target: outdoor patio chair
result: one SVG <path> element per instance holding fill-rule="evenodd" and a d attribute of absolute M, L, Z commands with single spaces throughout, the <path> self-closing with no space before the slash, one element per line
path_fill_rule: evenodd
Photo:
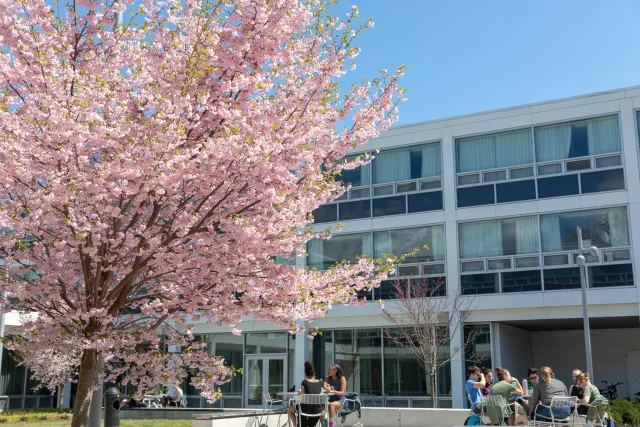
<path fill-rule="evenodd" d="M 484 407 L 483 409 L 485 416 L 488 416 L 491 421 L 492 425 L 505 425 L 505 419 L 509 417 L 513 412 L 509 404 L 503 396 L 499 395 L 490 395 L 485 397 Z"/>
<path fill-rule="evenodd" d="M 480 412 L 475 412 L 473 408 L 474 404 L 469 393 L 467 393 L 468 403 L 469 401 L 470 407 L 471 415 L 478 415 L 483 422 L 485 422 L 487 417 L 486 412 L 486 405 L 485 407 L 486 402 L 484 396 L 482 396 L 482 402 L 478 405 L 479 411 Z"/>
<path fill-rule="evenodd" d="M 590 425 L 600 426 L 604 426 L 608 408 L 610 403 L 607 401 L 602 402 L 593 402 L 590 404 L 581 404 L 578 406 L 583 406 L 588 408 L 587 415 L 578 415 L 578 419 L 579 418 L 585 419 L 585 424 Z"/>
<path fill-rule="evenodd" d="M 295 401 L 298 421 L 298 427 L 303 426 L 302 421 L 302 417 L 315 418 L 324 426 L 329 423 L 326 423 L 328 412 L 328 396 L 323 393 L 321 394 L 301 394 L 295 397 Z M 302 405 L 322 405 L 323 407 L 321 413 L 311 414 L 303 412 Z M 317 425 L 317 421 L 315 425 Z"/>
<path fill-rule="evenodd" d="M 268 425 L 268 420 L 271 415 L 278 415 L 278 426 L 282 412 L 280 411 L 276 413 L 273 409 L 273 405 L 283 405 L 283 399 L 277 400 L 272 398 L 269 392 L 262 393 L 263 401 L 263 409 L 258 419 L 258 427 Z"/>
<path fill-rule="evenodd" d="M 553 397 L 549 406 L 539 403 L 538 407 L 548 408 L 550 414 L 550 418 L 540 416 L 537 412 L 537 408 L 533 408 L 534 413 L 533 418 L 528 424 L 528 425 L 533 427 L 554 425 L 560 423 L 564 423 L 575 424 L 577 417 L 575 409 L 577 406 L 577 397 L 573 396 L 574 397 Z M 559 415 L 565 411 L 569 415 Z"/>

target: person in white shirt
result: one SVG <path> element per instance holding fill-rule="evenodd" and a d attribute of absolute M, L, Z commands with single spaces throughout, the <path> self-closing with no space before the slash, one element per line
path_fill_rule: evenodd
<path fill-rule="evenodd" d="M 179 406 L 183 396 L 183 392 L 180 386 L 180 382 L 176 381 L 173 385 L 173 391 L 171 391 L 169 395 L 164 396 L 164 406 Z"/>

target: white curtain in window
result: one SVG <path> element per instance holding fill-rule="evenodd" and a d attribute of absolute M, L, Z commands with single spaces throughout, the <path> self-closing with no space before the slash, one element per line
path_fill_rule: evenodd
<path fill-rule="evenodd" d="M 560 227 L 560 219 L 559 215 L 546 215 L 540 217 L 540 222 L 542 241 L 542 252 L 556 252 L 562 250 L 562 239 Z"/>
<path fill-rule="evenodd" d="M 544 162 L 568 158 L 571 145 L 571 125 L 567 124 L 556 125 L 537 128 L 535 130 L 536 160 L 539 162 Z"/>
<path fill-rule="evenodd" d="M 506 167 L 533 163 L 533 155 L 531 129 L 523 129 L 494 135 L 495 143 L 496 167 Z"/>
<path fill-rule="evenodd" d="M 621 151 L 621 141 L 617 115 L 612 117 L 608 117 L 589 120 L 587 127 L 588 131 L 588 139 L 589 155 L 595 155 Z"/>
<path fill-rule="evenodd" d="M 627 216 L 625 208 L 619 207 L 621 208 L 616 208 L 608 209 L 608 218 L 610 237 L 611 245 L 612 247 L 629 246 L 629 237 Z"/>
<path fill-rule="evenodd" d="M 399 255 L 401 254 L 392 254 L 392 242 L 391 231 L 381 231 L 374 233 L 374 254 L 375 258 L 382 257 L 384 254 Z"/>
<path fill-rule="evenodd" d="M 317 239 L 309 241 L 307 245 L 308 258 L 308 267 L 312 267 L 322 271 L 323 268 L 323 260 L 324 262 L 323 250 L 324 240 Z"/>
<path fill-rule="evenodd" d="M 421 177 L 425 178 L 426 177 L 438 176 L 442 175 L 441 166 L 441 145 L 438 141 L 437 143 L 427 144 L 422 147 L 422 162 Z"/>
<path fill-rule="evenodd" d="M 374 153 L 375 158 L 373 161 L 373 171 L 374 183 L 383 183 L 406 180 L 410 179 L 411 175 L 411 168 L 410 153 L 408 149 L 400 149 L 398 150 L 386 150 L 376 154 Z"/>
<path fill-rule="evenodd" d="M 431 243 L 430 247 L 431 253 L 434 261 L 439 260 L 445 260 L 445 246 L 444 225 L 438 225 L 431 227 Z"/>
<path fill-rule="evenodd" d="M 475 171 L 486 169 L 491 169 L 496 167 L 496 161 L 495 144 L 493 136 L 481 136 L 477 137 L 467 138 L 456 141 L 457 171 L 459 173 Z"/>
<path fill-rule="evenodd" d="M 522 254 L 537 253 L 539 250 L 539 237 L 537 217 L 532 217 L 516 218 L 516 254 Z"/>
<path fill-rule="evenodd" d="M 371 183 L 371 163 L 366 164 L 360 167 L 360 171 L 361 185 L 370 185 Z"/>
<path fill-rule="evenodd" d="M 371 257 L 372 257 L 373 253 L 372 240 L 372 235 L 369 231 L 369 233 L 364 233 L 361 235 L 362 241 L 362 254 L 356 254 L 359 255 Z"/>
<path fill-rule="evenodd" d="M 460 255 L 462 259 L 475 258 L 480 258 L 494 256 L 498 256 L 503 254 L 502 239 L 502 230 L 500 221 L 486 221 L 484 222 L 468 223 L 460 224 Z"/>

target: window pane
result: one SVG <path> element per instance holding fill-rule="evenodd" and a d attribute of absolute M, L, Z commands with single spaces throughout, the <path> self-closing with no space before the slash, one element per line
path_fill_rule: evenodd
<path fill-rule="evenodd" d="M 417 190 L 417 182 L 413 182 L 398 184 L 397 185 L 397 193 L 399 193 L 412 192 Z"/>
<path fill-rule="evenodd" d="M 444 274 L 445 272 L 445 268 L 444 264 L 430 264 L 428 265 L 423 265 L 423 274 L 425 275 L 440 274 Z"/>
<path fill-rule="evenodd" d="M 243 336 L 237 336 L 230 334 L 214 334 L 207 336 L 209 352 L 214 355 L 223 357 L 225 365 L 237 368 L 243 368 L 243 362 L 244 358 L 243 351 Z M 222 393 L 226 395 L 242 395 L 242 375 L 237 375 L 232 378 L 230 382 L 226 383 L 221 386 Z"/>
<path fill-rule="evenodd" d="M 350 191 L 350 195 L 352 199 L 367 197 L 370 197 L 370 189 L 369 187 L 365 187 L 363 188 L 359 188 L 351 189 Z"/>
<path fill-rule="evenodd" d="M 355 382 L 351 383 L 349 389 L 359 393 L 382 396 L 382 339 L 381 330 L 377 328 L 375 329 L 361 329 L 355 331 L 356 339 L 355 366 L 354 368 L 355 376 Z"/>
<path fill-rule="evenodd" d="M 347 202 L 339 204 L 339 216 L 341 221 L 346 220 L 356 219 L 363 218 L 369 218 L 371 215 L 371 207 L 370 200 L 363 200 L 361 201 Z"/>
<path fill-rule="evenodd" d="M 507 171 L 504 170 L 500 171 L 486 172 L 482 175 L 484 175 L 484 182 L 490 182 L 495 181 L 506 180 L 506 172 Z"/>
<path fill-rule="evenodd" d="M 374 187 L 374 196 L 379 196 L 393 194 L 394 190 L 392 185 L 387 185 L 389 186 L 384 186 Z"/>
<path fill-rule="evenodd" d="M 475 137 L 465 138 L 456 140 L 456 164 L 458 173 L 512 166 L 533 163 L 532 142 L 530 129 L 522 129 L 513 131 Z"/>
<path fill-rule="evenodd" d="M 470 261 L 468 262 L 464 262 L 461 264 L 461 268 L 462 272 L 482 271 L 485 269 L 484 265 L 484 261 Z"/>
<path fill-rule="evenodd" d="M 596 163 L 596 168 L 600 168 L 613 167 L 621 165 L 621 156 L 617 155 L 619 156 L 614 156 L 598 158 L 595 159 Z"/>
<path fill-rule="evenodd" d="M 369 185 L 371 184 L 371 180 L 370 176 L 371 172 L 371 163 L 358 167 L 354 169 L 344 169 L 340 171 L 340 175 L 336 176 L 336 181 L 342 182 L 346 185 L 350 184 L 355 187 L 358 186 Z M 344 159 L 347 161 L 351 161 L 355 160 L 359 156 L 348 156 Z"/>
<path fill-rule="evenodd" d="M 323 205 L 318 208 L 312 212 L 314 219 L 314 223 L 321 223 L 337 221 L 337 204 L 330 204 L 328 205 Z"/>
<path fill-rule="evenodd" d="M 516 268 L 523 268 L 538 267 L 539 265 L 539 258 L 537 257 L 528 257 L 524 258 L 518 258 L 515 260 L 515 264 Z"/>
<path fill-rule="evenodd" d="M 603 258 L 605 262 L 610 262 L 619 261 L 630 260 L 630 254 L 629 250 L 619 250 L 615 251 L 605 251 L 603 254 Z"/>
<path fill-rule="evenodd" d="M 484 186 L 480 186 L 465 188 L 457 188 L 457 195 L 458 207 L 466 207 L 490 204 L 495 203 L 494 194 L 494 185 L 488 185 Z"/>
<path fill-rule="evenodd" d="M 532 270 L 530 271 L 502 272 L 502 293 L 542 291 L 541 274 L 539 270 Z"/>
<path fill-rule="evenodd" d="M 621 141 L 617 115 L 574 123 L 567 123 L 535 128 L 536 159 L 540 162 L 550 161 L 582 156 L 602 154 L 621 151 Z"/>
<path fill-rule="evenodd" d="M 598 246 L 599 248 L 629 246 L 629 234 L 626 207 L 613 208 L 593 210 L 540 216 L 543 252 L 554 252 L 578 249 L 576 226 L 582 229 L 583 247 Z"/>
<path fill-rule="evenodd" d="M 510 178 L 512 179 L 516 179 L 529 177 L 533 176 L 533 167 L 528 167 L 526 168 L 511 169 L 510 172 Z"/>
<path fill-rule="evenodd" d="M 632 264 L 620 264 L 618 265 L 610 265 L 594 266 L 589 268 L 590 287 L 594 288 L 603 287 L 626 286 L 634 286 L 633 273 Z"/>
<path fill-rule="evenodd" d="M 381 257 L 385 254 L 390 254 L 398 256 L 411 252 L 415 249 L 420 249 L 416 255 L 407 260 L 407 262 L 418 261 L 418 262 L 429 261 L 437 261 L 445 259 L 445 253 L 444 226 L 440 225 L 435 226 L 374 232 L 374 257 L 377 258 Z M 423 247 L 428 244 L 428 250 Z"/>
<path fill-rule="evenodd" d="M 391 215 L 406 214 L 406 196 L 396 196 L 394 197 L 380 198 L 376 198 L 372 200 L 373 206 L 373 216 L 375 217 L 382 216 Z"/>
<path fill-rule="evenodd" d="M 411 213 L 439 210 L 443 210 L 443 206 L 442 191 L 434 191 L 425 193 L 413 194 L 407 196 L 408 200 L 408 212 Z"/>
<path fill-rule="evenodd" d="M 281 332 L 269 332 L 265 333 L 246 333 L 246 341 L 245 352 L 249 354 L 282 353 L 286 353 L 287 343 L 287 333 Z"/>
<path fill-rule="evenodd" d="M 623 169 L 615 169 L 611 170 L 608 170 L 581 174 L 581 179 L 582 193 L 589 193 L 619 190 L 625 189 Z"/>
<path fill-rule="evenodd" d="M 574 195 L 579 193 L 578 180 L 578 174 L 570 175 L 549 178 L 542 178 L 537 180 L 538 184 L 538 197 L 541 198 L 557 197 L 561 196 Z"/>
<path fill-rule="evenodd" d="M 589 159 L 585 159 L 581 160 L 573 161 L 566 163 L 566 169 L 568 172 L 573 171 L 589 169 L 591 169 L 591 160 Z"/>
<path fill-rule="evenodd" d="M 374 290 L 375 295 L 375 299 L 381 299 L 385 300 L 394 299 L 397 292 L 395 288 L 396 283 L 398 283 L 398 279 L 394 279 L 392 280 L 388 280 L 382 281 L 379 287 Z"/>
<path fill-rule="evenodd" d="M 371 254 L 371 233 L 361 233 L 363 234 L 335 235 L 330 239 L 326 240 L 319 239 L 308 242 L 307 253 L 308 251 L 307 263 L 308 267 L 315 268 L 319 270 L 328 269 L 336 263 L 345 260 L 351 262 L 355 262 L 358 256 Z"/>
<path fill-rule="evenodd" d="M 461 285 L 462 293 L 466 295 L 473 294 L 479 294 L 498 293 L 499 291 L 498 287 L 499 283 L 498 273 L 491 273 L 489 274 L 477 274 L 461 275 Z"/>
<path fill-rule="evenodd" d="M 538 222 L 535 216 L 489 221 L 483 221 L 459 224 L 459 236 L 460 258 L 465 259 L 491 257 L 496 256 L 525 254 L 539 252 Z"/>
<path fill-rule="evenodd" d="M 549 266 L 566 265 L 569 263 L 568 260 L 568 255 L 566 254 L 563 254 L 559 255 L 552 255 L 544 256 L 543 258 L 543 262 L 545 266 Z"/>
<path fill-rule="evenodd" d="M 556 163 L 554 164 L 542 165 L 538 166 L 538 175 L 546 175 L 553 174 L 562 173 L 562 164 L 560 163 Z"/>
<path fill-rule="evenodd" d="M 519 181 L 506 183 L 496 184 L 496 188 L 497 202 L 500 203 L 512 202 L 526 200 L 532 200 L 536 199 L 535 180 L 527 180 L 523 181 Z"/>
<path fill-rule="evenodd" d="M 373 171 L 374 183 L 383 183 L 401 181 L 412 179 L 441 175 L 441 157 L 440 142 L 421 146 L 382 151 L 376 154 L 373 163 Z"/>
<path fill-rule="evenodd" d="M 420 183 L 420 189 L 423 190 L 439 189 L 442 185 L 440 179 L 436 180 L 432 180 L 422 181 Z"/>
<path fill-rule="evenodd" d="M 387 336 L 387 331 L 397 337 L 397 333 L 392 329 L 385 330 L 384 345 L 385 387 L 385 393 L 390 396 L 422 396 L 429 395 L 429 383 L 424 364 L 419 361 L 408 348 L 398 345 Z"/>
<path fill-rule="evenodd" d="M 466 175 L 458 176 L 457 179 L 458 185 L 466 185 L 475 184 L 480 182 L 480 175 L 478 174 L 474 174 L 470 175 Z"/>
<path fill-rule="evenodd" d="M 411 266 L 399 266 L 397 270 L 398 272 L 398 276 L 418 276 L 420 273 L 420 269 L 419 265 L 413 265 Z"/>
<path fill-rule="evenodd" d="M 581 287 L 579 268 L 575 267 L 573 268 L 547 269 L 543 270 L 544 278 L 544 290 L 580 289 Z"/>
<path fill-rule="evenodd" d="M 488 324 L 476 324 L 472 325 L 465 325 L 464 328 L 465 342 L 473 342 L 465 351 L 465 371 L 466 373 L 469 366 L 474 365 L 483 368 L 492 368 L 491 338 L 490 325 Z"/>
<path fill-rule="evenodd" d="M 493 270 L 510 269 L 511 267 L 511 260 L 509 259 L 500 259 L 498 260 L 489 260 L 488 263 L 488 270 Z"/>

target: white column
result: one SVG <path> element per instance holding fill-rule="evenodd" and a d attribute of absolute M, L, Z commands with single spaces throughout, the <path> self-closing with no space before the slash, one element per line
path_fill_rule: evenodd
<path fill-rule="evenodd" d="M 308 359 L 310 341 L 308 337 L 306 332 L 297 335 L 295 341 L 294 358 L 294 362 L 295 366 L 293 367 L 294 377 L 294 382 L 296 389 L 299 389 L 302 382 L 305 378 L 304 373 L 304 362 Z M 309 327 L 306 323 L 305 327 Z M 321 375 L 320 373 L 317 374 Z"/>
<path fill-rule="evenodd" d="M 465 380 L 464 373 L 465 360 L 464 337 L 464 332 L 462 328 L 459 328 L 451 333 L 450 340 L 450 350 L 452 355 L 451 364 L 452 404 L 452 408 L 465 408 L 465 403 L 464 384 Z M 451 319 L 451 324 L 456 324 L 461 313 L 453 312 L 450 313 Z"/>
<path fill-rule="evenodd" d="M 62 403 L 62 407 L 66 409 L 70 408 L 71 398 L 71 388 L 72 384 L 69 380 L 65 383 L 63 399 Z"/>
<path fill-rule="evenodd" d="M 490 334 L 491 344 L 492 369 L 498 366 L 502 366 L 501 357 L 501 349 L 500 328 L 500 324 L 495 322 L 491 324 Z"/>

